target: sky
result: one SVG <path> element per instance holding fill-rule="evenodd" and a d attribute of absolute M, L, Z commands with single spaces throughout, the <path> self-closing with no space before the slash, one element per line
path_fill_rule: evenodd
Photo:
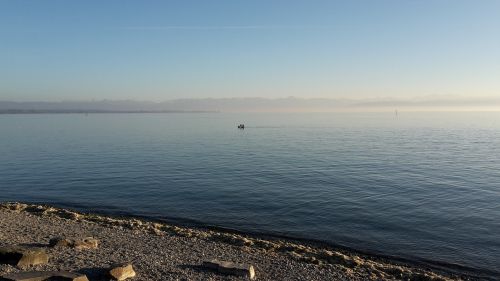
<path fill-rule="evenodd" d="M 96 100 L 142 100 L 159 101 L 183 98 L 291 97 L 312 98 L 416 98 L 442 96 L 468 98 L 500 97 L 500 0 L 436 0 L 432 1 L 400 0 L 302 0 L 210 0 L 151 1 L 147 0 L 68 1 L 64 0 L 0 0 L 0 100 L 25 101 Z"/>

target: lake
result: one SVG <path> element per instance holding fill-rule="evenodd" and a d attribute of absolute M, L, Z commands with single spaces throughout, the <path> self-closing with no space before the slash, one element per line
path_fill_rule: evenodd
<path fill-rule="evenodd" d="M 398 113 L 292 113 L 107 114 L 0 115 L 0 201 L 40 202 L 87 211 L 114 214 L 126 214 L 229 228 L 236 230 L 319 240 L 359 250 L 420 261 L 443 262 L 472 268 L 497 270 L 500 257 L 500 113 Z M 241 123 L 247 125 L 243 131 L 235 128 Z"/>

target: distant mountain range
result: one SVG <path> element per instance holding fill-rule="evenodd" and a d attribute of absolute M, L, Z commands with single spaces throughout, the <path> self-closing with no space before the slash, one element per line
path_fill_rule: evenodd
<path fill-rule="evenodd" d="M 278 111 L 288 112 L 299 111 L 311 112 L 338 111 L 359 111 L 363 110 L 376 111 L 394 110 L 396 108 L 403 108 L 411 110 L 447 110 L 500 109 L 500 98 L 474 98 L 442 97 L 437 96 L 428 98 L 410 99 L 383 98 L 377 99 L 341 99 L 313 98 L 309 99 L 292 97 L 271 99 L 267 98 L 218 98 L 196 99 L 179 99 L 162 102 L 123 100 L 79 101 L 44 102 L 24 102 L 0 101 L 0 113 L 8 114 L 23 113 L 153 113 L 185 112 L 255 112 Z"/>

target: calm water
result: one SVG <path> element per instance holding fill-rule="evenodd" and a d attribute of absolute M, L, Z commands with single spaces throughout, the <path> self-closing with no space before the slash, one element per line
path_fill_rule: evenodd
<path fill-rule="evenodd" d="M 12 200 L 44 202 L 102 212 L 128 213 L 159 218 L 186 219 L 246 231 L 253 231 L 324 240 L 349 247 L 413 259 L 440 261 L 478 268 L 498 269 L 500 258 L 500 113 L 402 113 L 398 116 L 381 114 L 118 114 L 74 115 L 0 115 L 0 200 Z M 245 123 L 248 127 L 244 131 L 236 129 L 238 123 Z"/>

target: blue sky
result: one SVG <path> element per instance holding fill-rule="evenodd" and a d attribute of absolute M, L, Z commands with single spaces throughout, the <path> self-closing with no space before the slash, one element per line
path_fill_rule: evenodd
<path fill-rule="evenodd" d="M 0 0 L 0 100 L 50 100 L 130 99 L 159 101 L 179 98 L 234 97 L 347 97 L 352 98 L 403 97 L 422 97 L 435 95 L 477 97 L 500 97 L 500 1 L 492 0 L 469 1 L 451 0 L 424 1 L 384 0 L 349 1 L 291 0 L 136 1 L 120 0 L 94 1 L 54 1 Z"/>

